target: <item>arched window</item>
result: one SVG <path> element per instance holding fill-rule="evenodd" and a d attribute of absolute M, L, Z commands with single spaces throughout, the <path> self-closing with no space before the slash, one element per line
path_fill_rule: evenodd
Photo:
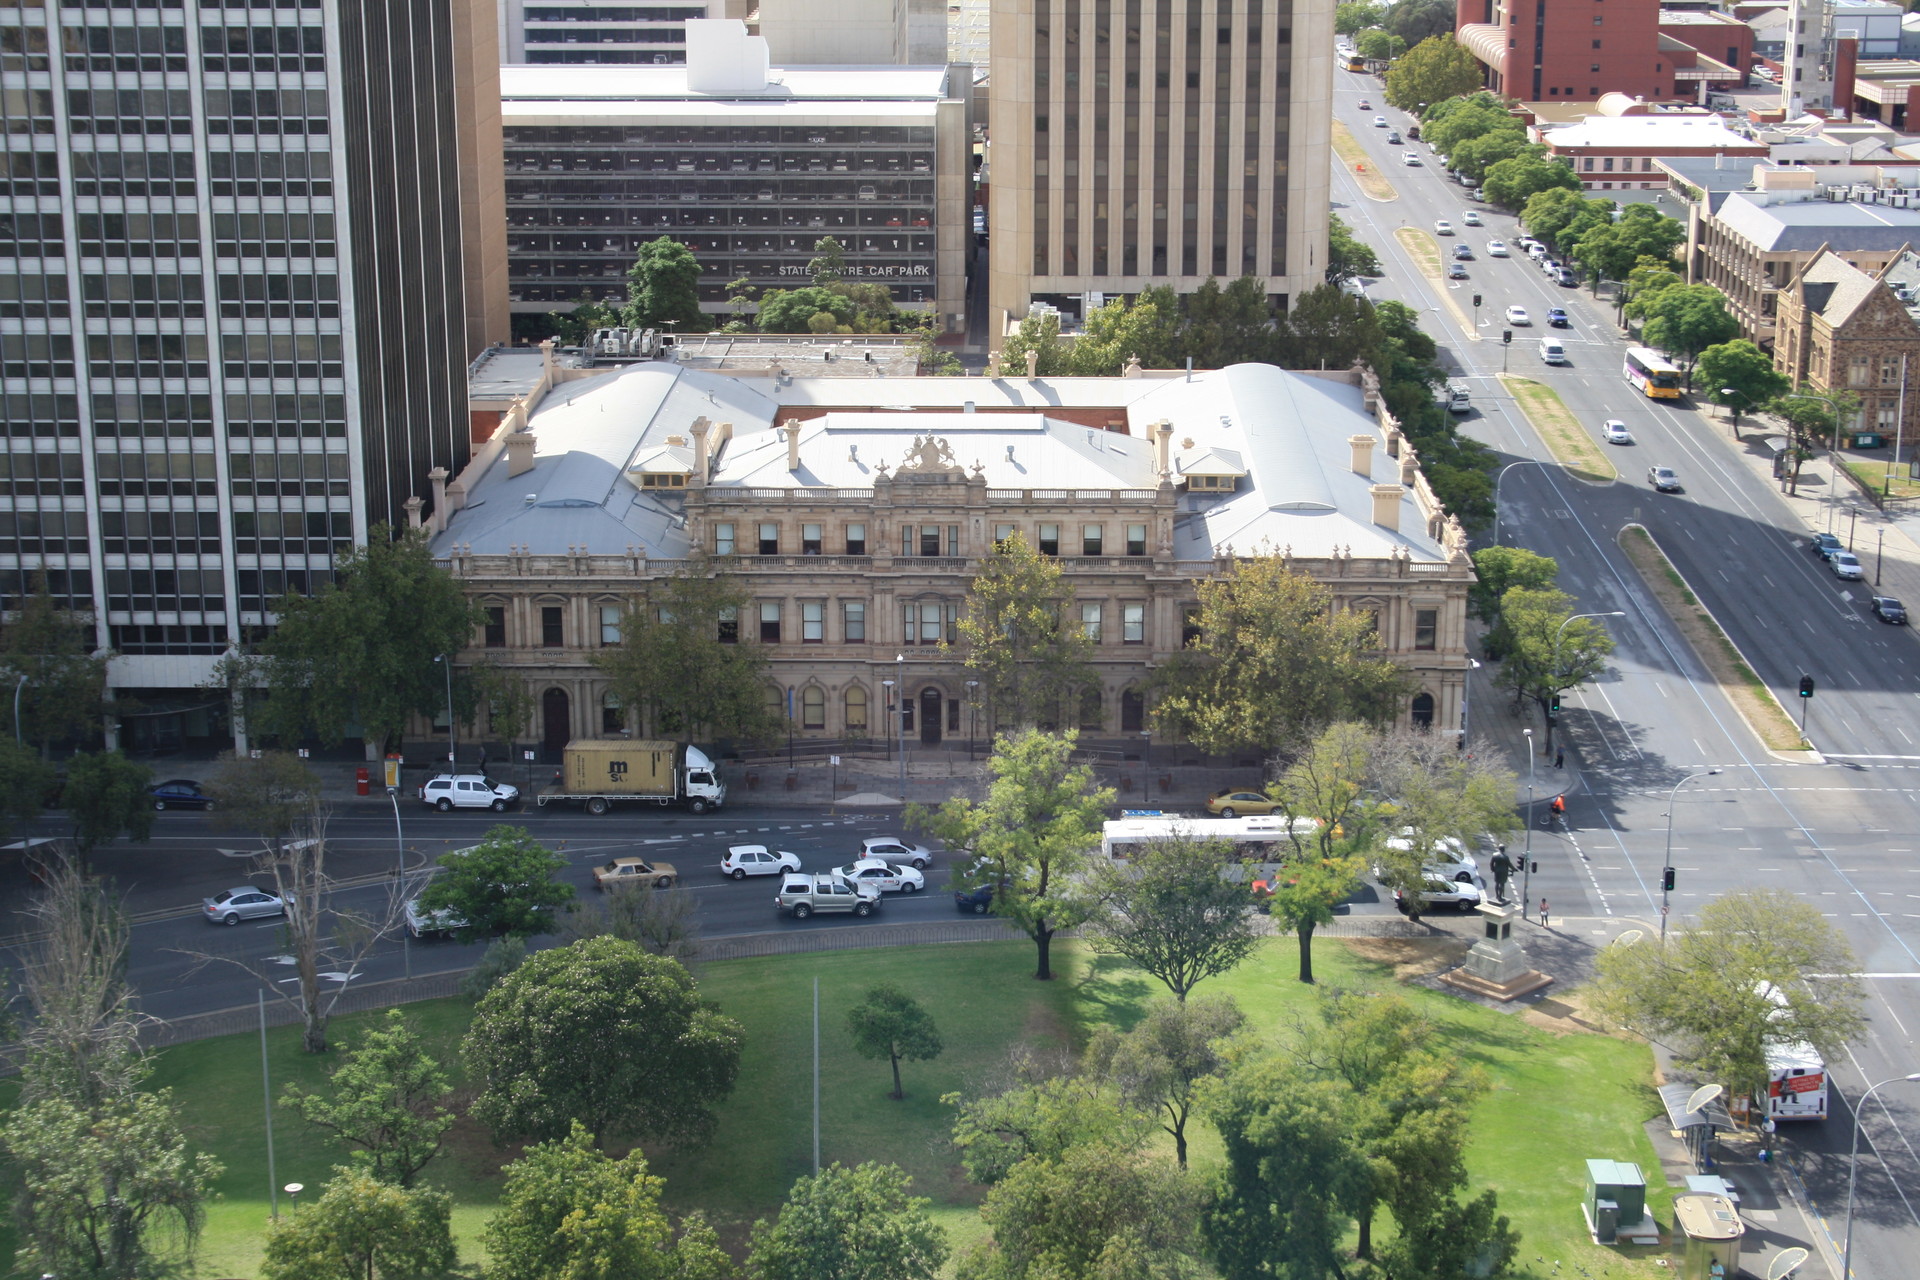
<path fill-rule="evenodd" d="M 619 735 L 625 728 L 622 704 L 618 696 L 612 692 L 607 692 L 601 700 L 601 732 L 607 735 Z"/>
<path fill-rule="evenodd" d="M 1123 691 L 1121 697 L 1121 722 L 1120 727 L 1123 732 L 1141 732 L 1144 728 L 1144 694 L 1137 689 L 1130 688 Z"/>
<path fill-rule="evenodd" d="M 867 691 L 862 685 L 849 686 L 844 695 L 845 732 L 848 737 L 866 737 L 869 732 L 869 700 Z"/>
<path fill-rule="evenodd" d="M 1102 693 L 1098 686 L 1082 689 L 1079 699 L 1078 714 L 1078 727 L 1084 730 L 1097 730 L 1101 728 L 1103 720 L 1103 704 Z"/>
<path fill-rule="evenodd" d="M 1423 692 L 1414 696 L 1410 706 L 1410 719 L 1415 728 L 1430 729 L 1433 725 L 1435 713 L 1435 700 L 1431 694 Z"/>
<path fill-rule="evenodd" d="M 789 696 L 788 691 L 776 685 L 765 686 L 766 707 L 770 716 L 779 721 L 787 721 L 792 713 L 788 700 Z"/>
<path fill-rule="evenodd" d="M 817 686 L 809 686 L 801 693 L 801 726 L 803 730 L 821 730 L 825 728 L 826 710 L 825 691 Z"/>

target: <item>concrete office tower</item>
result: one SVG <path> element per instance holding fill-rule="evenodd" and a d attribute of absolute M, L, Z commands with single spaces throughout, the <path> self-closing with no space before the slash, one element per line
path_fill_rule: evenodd
<path fill-rule="evenodd" d="M 1790 120 L 1807 110 L 1828 108 L 1833 105 L 1834 82 L 1832 51 L 1833 15 L 1829 0 L 1792 0 L 1789 6 L 1789 20 L 1784 52 L 1780 104 Z"/>
<path fill-rule="evenodd" d="M 270 7 L 182 0 L 112 8 L 35 2 L 0 9 L 0 66 L 14 86 L 0 98 L 0 191 L 11 199 L 0 237 L 0 418 L 7 426 L 6 488 L 0 491 L 0 607 L 11 608 L 42 574 L 59 602 L 94 619 L 97 645 L 114 653 L 109 682 L 142 709 L 121 724 L 127 747 L 225 740 L 224 708 L 199 689 L 221 653 L 267 622 L 274 598 L 324 582 L 337 547 L 364 539 L 372 523 L 405 521 L 409 497 L 429 495 L 432 468 L 460 469 L 471 455 L 466 368 L 487 342 L 508 338 L 493 0 L 310 0 Z"/>
<path fill-rule="evenodd" d="M 947 0 L 758 0 L 758 33 L 767 39 L 775 65 L 938 65 L 948 63 Z"/>
<path fill-rule="evenodd" d="M 684 23 L 689 18 L 747 17 L 753 0 L 498 0 L 499 55 L 505 65 L 569 63 L 604 64 L 674 65 L 686 62 Z"/>
<path fill-rule="evenodd" d="M 1192 0 L 993 0 L 989 97 L 989 323 L 995 347 L 1009 319 L 1017 322 L 1037 300 L 1080 315 L 1088 293 L 1129 294 L 1160 283 L 1188 293 L 1212 275 L 1224 284 L 1242 275 L 1259 276 L 1282 304 L 1324 280 L 1327 233 L 1333 0 L 1258 0 L 1232 5 Z"/>

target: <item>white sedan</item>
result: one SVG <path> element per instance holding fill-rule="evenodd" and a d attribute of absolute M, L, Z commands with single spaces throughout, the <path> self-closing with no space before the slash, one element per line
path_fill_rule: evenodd
<path fill-rule="evenodd" d="M 1603 435 L 1606 443 L 1624 445 L 1633 443 L 1630 432 L 1625 423 L 1619 420 L 1607 420 L 1603 425 Z"/>
<path fill-rule="evenodd" d="M 1510 256 L 1509 249 L 1503 241 L 1497 240 L 1487 242 L 1486 251 L 1489 257 L 1505 258 Z"/>
<path fill-rule="evenodd" d="M 1444 219 L 1434 221 L 1434 228 L 1435 232 L 1440 235 L 1454 235 L 1454 228 L 1451 222 Z"/>
<path fill-rule="evenodd" d="M 1403 165 L 1407 167 L 1418 167 L 1422 165 L 1421 159 L 1417 153 L 1411 151 L 1403 152 L 1402 159 Z"/>
<path fill-rule="evenodd" d="M 1529 326 L 1531 322 L 1530 315 L 1523 306 L 1515 305 L 1510 305 L 1505 312 L 1506 323 L 1516 326 Z"/>
<path fill-rule="evenodd" d="M 878 858 L 861 860 L 835 869 L 833 873 L 857 887 L 870 886 L 882 892 L 917 892 L 924 888 L 924 877 L 922 872 L 910 866 L 897 866 Z"/>
<path fill-rule="evenodd" d="M 1471 227 L 1479 227 L 1483 225 L 1481 217 L 1477 211 L 1472 210 L 1468 210 L 1463 213 L 1462 218 L 1464 225 Z"/>
<path fill-rule="evenodd" d="M 738 881 L 752 875 L 769 875 L 788 871 L 797 872 L 801 870 L 801 862 L 797 855 L 789 852 L 769 850 L 766 846 L 755 844 L 732 845 L 720 865 L 722 873 Z"/>

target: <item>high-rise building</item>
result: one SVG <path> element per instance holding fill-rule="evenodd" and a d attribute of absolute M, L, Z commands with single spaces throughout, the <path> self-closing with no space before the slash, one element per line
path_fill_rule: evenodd
<path fill-rule="evenodd" d="M 995 337 L 1039 300 L 1079 314 L 1092 294 L 1128 294 L 1162 283 L 1188 293 L 1208 278 L 1260 277 L 1280 303 L 1323 281 L 1326 262 L 1333 0 L 1254 0 L 1233 4 L 1196 0 L 993 0 L 989 86 L 989 324 Z"/>
<path fill-rule="evenodd" d="M 1531 102 L 1570 99 L 1590 102 L 1611 91 L 1661 102 L 1676 96 L 1676 70 L 1694 65 L 1698 55 L 1691 47 L 1660 35 L 1660 0 L 1456 0 L 1457 40 L 1488 67 L 1488 88 L 1505 96 Z"/>
<path fill-rule="evenodd" d="M 498 0 L 500 60 L 509 65 L 567 63 L 669 65 L 686 62 L 684 23 L 687 19 L 746 15 L 721 0 Z"/>
<path fill-rule="evenodd" d="M 770 41 L 776 65 L 934 65 L 949 62 L 947 0 L 729 0 L 499 0 L 500 49 L 505 64 L 681 65 L 689 60 L 685 23 L 696 18 L 749 20 Z"/>
<path fill-rule="evenodd" d="M 466 369 L 482 347 L 508 336 L 497 61 L 493 0 L 140 1 L 113 6 L 22 0 L 0 9 L 0 199 L 0 419 L 6 423 L 5 488 L 0 491 L 0 607 L 9 607 L 42 576 L 59 602 L 92 617 L 115 691 L 142 708 L 122 725 L 129 746 L 222 736 L 221 709 L 199 690 L 220 654 L 268 623 L 274 598 L 323 583 L 339 546 L 364 539 L 375 522 L 403 522 L 437 466 L 457 472 L 471 455 Z"/>

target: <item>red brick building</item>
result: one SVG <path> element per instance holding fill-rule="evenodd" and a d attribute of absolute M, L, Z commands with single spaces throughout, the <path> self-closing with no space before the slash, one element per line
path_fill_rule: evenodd
<path fill-rule="evenodd" d="M 1745 65 L 1727 66 L 1716 57 L 1732 49 L 1741 58 L 1751 54 L 1751 32 L 1747 30 L 1744 48 L 1732 22 L 1662 14 L 1658 0 L 1456 0 L 1456 39 L 1486 66 L 1490 90 L 1527 102 L 1596 101 L 1605 93 L 1620 93 L 1651 102 L 1698 99 L 1702 84 L 1743 81 Z M 1681 37 L 1693 34 L 1703 36 L 1697 43 Z M 1662 31 L 1663 21 L 1674 30 Z"/>

